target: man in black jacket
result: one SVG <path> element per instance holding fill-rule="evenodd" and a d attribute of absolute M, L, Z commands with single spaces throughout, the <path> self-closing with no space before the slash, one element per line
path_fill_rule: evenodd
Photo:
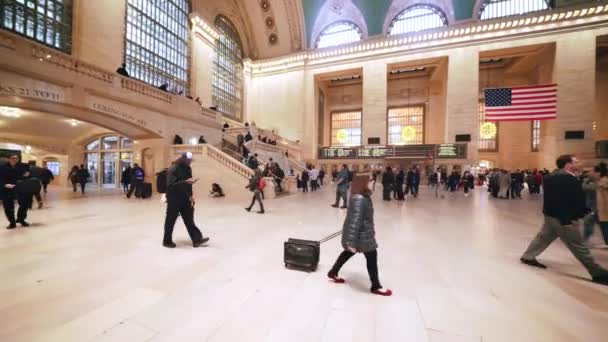
<path fill-rule="evenodd" d="M 386 170 L 382 176 L 383 194 L 383 200 L 386 201 L 391 201 L 391 194 L 392 188 L 395 182 L 395 176 L 391 167 L 389 165 L 386 169 Z"/>
<path fill-rule="evenodd" d="M 192 171 L 190 166 L 192 157 L 192 153 L 186 152 L 167 170 L 167 193 L 166 191 L 167 205 L 166 218 L 164 228 L 163 246 L 169 248 L 175 248 L 176 246 L 172 239 L 173 231 L 178 215 L 181 215 L 193 244 L 193 247 L 196 248 L 208 241 L 208 237 L 203 237 L 201 232 L 196 226 L 194 222 L 194 204 L 192 186 L 197 180 L 192 177 Z"/>
<path fill-rule="evenodd" d="M 0 166 L 0 200 L 2 200 L 5 214 L 9 222 L 7 229 L 12 229 L 16 228 L 16 223 L 20 223 L 24 228 L 30 225 L 26 222 L 27 216 L 27 212 L 31 205 L 32 201 L 32 194 L 26 195 L 20 195 L 17 191 L 17 183 L 25 178 L 29 177 L 29 173 L 27 169 L 27 165 L 20 164 L 18 155 L 14 154 L 8 157 L 8 163 L 4 165 Z M 17 215 L 17 219 L 15 219 L 15 200 L 19 202 L 19 207 Z"/>
<path fill-rule="evenodd" d="M 563 155 L 558 158 L 556 163 L 559 170 L 545 178 L 544 204 L 543 211 L 545 217 L 543 227 L 521 258 L 521 262 L 528 265 L 545 269 L 546 266 L 537 261 L 536 257 L 542 253 L 558 236 L 574 255 L 585 267 L 592 277 L 593 282 L 604 285 L 608 285 L 608 271 L 595 262 L 583 240 L 579 231 L 579 221 L 585 214 L 585 195 L 577 175 L 578 169 L 578 161 L 576 157 L 569 155 Z"/>

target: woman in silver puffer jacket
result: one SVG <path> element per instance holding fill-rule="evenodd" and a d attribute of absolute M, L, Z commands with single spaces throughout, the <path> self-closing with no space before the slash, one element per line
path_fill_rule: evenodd
<path fill-rule="evenodd" d="M 372 179 L 367 175 L 358 175 L 354 177 L 351 189 L 351 198 L 349 203 L 347 216 L 343 226 L 342 245 L 344 249 L 329 272 L 327 276 L 336 283 L 345 283 L 344 279 L 337 277 L 341 268 L 351 257 L 357 253 L 363 253 L 366 257 L 369 276 L 372 284 L 371 291 L 374 294 L 386 296 L 390 296 L 393 292 L 388 289 L 383 289 L 379 281 L 377 261 L 377 249 L 378 245 L 375 238 L 374 220 L 373 216 L 374 212 L 371 196 L 373 185 Z"/>

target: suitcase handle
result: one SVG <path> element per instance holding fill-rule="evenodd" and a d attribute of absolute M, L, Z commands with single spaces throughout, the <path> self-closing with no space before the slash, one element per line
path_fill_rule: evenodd
<path fill-rule="evenodd" d="M 323 243 L 328 241 L 342 234 L 342 230 L 340 230 L 320 240 L 319 239 L 319 243 Z"/>

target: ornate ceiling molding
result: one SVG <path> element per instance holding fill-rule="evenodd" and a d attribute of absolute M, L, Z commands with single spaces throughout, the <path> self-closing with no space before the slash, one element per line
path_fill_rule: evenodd
<path fill-rule="evenodd" d="M 306 45 L 306 34 L 304 13 L 302 4 L 302 0 L 284 0 L 284 4 L 286 8 L 291 44 L 291 51 L 296 52 L 305 49 Z"/>

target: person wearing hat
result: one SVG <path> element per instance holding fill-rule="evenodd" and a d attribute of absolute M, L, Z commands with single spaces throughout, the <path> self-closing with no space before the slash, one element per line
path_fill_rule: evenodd
<path fill-rule="evenodd" d="M 192 177 L 192 170 L 190 166 L 192 159 L 192 152 L 184 152 L 167 171 L 167 193 L 166 191 L 167 207 L 164 229 L 163 247 L 173 248 L 177 247 L 172 238 L 173 231 L 178 215 L 181 216 L 193 244 L 194 249 L 209 241 L 209 237 L 204 237 L 194 222 L 194 203 L 192 186 L 197 180 Z"/>

